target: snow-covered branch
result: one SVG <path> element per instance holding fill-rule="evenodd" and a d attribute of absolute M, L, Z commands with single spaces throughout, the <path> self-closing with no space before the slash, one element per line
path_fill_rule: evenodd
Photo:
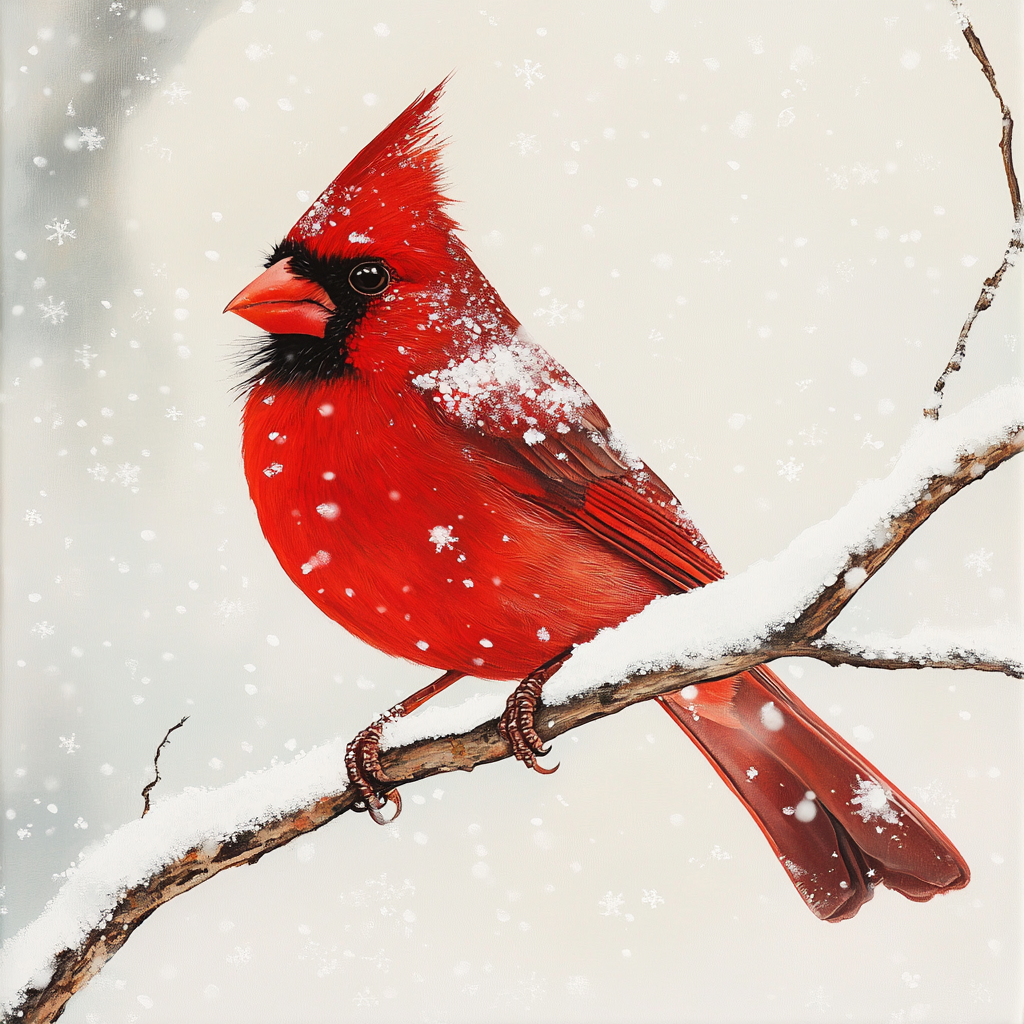
<path fill-rule="evenodd" d="M 839 641 L 824 632 L 855 593 L 941 504 L 1024 448 L 1024 387 L 999 388 L 956 415 L 920 425 L 886 479 L 865 484 L 833 518 L 801 533 L 777 558 L 695 592 L 657 600 L 643 612 L 578 649 L 548 687 L 537 717 L 539 734 L 545 740 L 636 703 L 693 684 L 724 677 L 778 657 L 807 656 L 826 661 L 882 667 L 971 667 L 1021 676 L 1021 657 L 1000 646 L 998 636 L 965 644 L 917 631 L 903 641 Z M 120 828 L 68 872 L 68 879 L 38 919 L 5 943 L 0 968 L 0 1007 L 8 1020 L 54 1021 L 72 994 L 85 984 L 157 907 L 230 867 L 246 864 L 351 810 L 358 794 L 344 783 L 344 741 L 336 740 L 293 761 L 214 790 L 192 790 L 157 802 L 149 814 Z M 504 698 L 487 694 L 454 709 L 433 708 L 391 724 L 385 732 L 381 765 L 397 786 L 454 770 L 466 770 L 511 756 L 496 727 Z"/>

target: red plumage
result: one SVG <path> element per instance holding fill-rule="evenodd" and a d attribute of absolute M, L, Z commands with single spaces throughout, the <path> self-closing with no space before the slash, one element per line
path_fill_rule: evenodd
<path fill-rule="evenodd" d="M 555 656 L 643 608 L 653 598 L 713 582 L 724 572 L 666 485 L 618 440 L 600 410 L 572 377 L 527 335 L 469 256 L 446 210 L 434 111 L 442 86 L 420 98 L 356 156 L 292 229 L 269 271 L 228 306 L 257 323 L 286 321 L 311 336 L 279 336 L 246 401 L 243 419 L 245 471 L 262 529 L 288 575 L 328 616 L 386 653 L 455 673 L 493 679 L 520 680 Z M 879 881 L 916 900 L 968 884 L 969 870 L 949 841 L 921 811 L 763 668 L 660 701 L 752 813 L 812 911 L 828 921 L 852 917 Z M 373 296 L 345 292 L 347 275 L 366 261 L 388 275 L 388 289 Z"/>

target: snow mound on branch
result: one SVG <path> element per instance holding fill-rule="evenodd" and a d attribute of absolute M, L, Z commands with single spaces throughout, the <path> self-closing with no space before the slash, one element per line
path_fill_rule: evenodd
<path fill-rule="evenodd" d="M 851 557 L 876 549 L 885 542 L 890 522 L 917 503 L 932 477 L 953 474 L 961 460 L 1007 440 L 1024 427 L 1024 388 L 1016 384 L 993 390 L 958 413 L 938 421 L 924 420 L 904 445 L 888 477 L 866 483 L 835 516 L 804 531 L 773 560 L 757 562 L 741 574 L 685 594 L 656 599 L 639 614 L 581 646 L 544 689 L 547 704 L 562 703 L 605 682 L 686 664 L 698 665 L 738 650 L 749 650 L 792 621 L 842 574 L 849 589 L 857 589 L 867 577 L 859 566 L 848 571 Z"/>
<path fill-rule="evenodd" d="M 54 958 L 62 951 L 79 947 L 92 929 L 102 925 L 129 889 L 138 885 L 191 850 L 223 842 L 344 790 L 347 785 L 344 761 L 345 741 L 337 740 L 281 765 L 242 778 L 218 789 L 192 788 L 156 803 L 146 817 L 127 823 L 80 857 L 78 864 L 67 871 L 68 879 L 37 919 L 4 942 L 0 958 L 0 1016 L 10 1012 L 28 988 L 42 989 L 51 979 Z"/>
<path fill-rule="evenodd" d="M 917 626 L 906 636 L 895 638 L 883 633 L 861 634 L 855 637 L 828 632 L 820 645 L 832 649 L 839 649 L 869 659 L 886 659 L 903 660 L 909 663 L 926 663 L 945 660 L 970 660 L 996 662 L 1013 662 L 1019 670 L 1024 670 L 1024 631 L 1018 626 L 1005 622 L 989 628 L 969 631 L 941 629 L 923 624 Z"/>

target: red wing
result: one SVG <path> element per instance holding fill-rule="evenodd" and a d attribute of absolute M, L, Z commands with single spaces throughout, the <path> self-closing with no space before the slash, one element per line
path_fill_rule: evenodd
<path fill-rule="evenodd" d="M 492 461 L 496 476 L 512 489 L 567 517 L 626 553 L 685 591 L 724 577 L 723 569 L 666 484 L 619 443 L 606 417 L 572 377 L 547 354 L 518 335 L 516 342 L 529 360 L 532 387 L 511 396 L 506 389 L 474 394 L 471 399 L 448 390 L 442 400 L 435 398 L 435 409 L 450 422 L 475 435 L 480 452 Z"/>

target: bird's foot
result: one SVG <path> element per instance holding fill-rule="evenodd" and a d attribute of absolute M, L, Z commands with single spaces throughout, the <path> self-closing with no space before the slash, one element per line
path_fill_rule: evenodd
<path fill-rule="evenodd" d="M 385 724 L 400 715 L 400 706 L 382 716 L 375 722 L 359 732 L 346 748 L 345 763 L 349 780 L 362 797 L 354 806 L 355 811 L 367 811 L 374 822 L 383 825 L 395 820 L 401 812 L 402 806 L 401 798 L 380 766 L 380 741 Z M 381 812 L 388 802 L 394 805 L 395 813 L 387 819 Z"/>
<path fill-rule="evenodd" d="M 498 726 L 501 736 L 511 745 L 514 756 L 528 767 L 544 775 L 551 774 L 557 770 L 558 764 L 548 770 L 538 763 L 537 758 L 550 752 L 550 747 L 545 746 L 535 729 L 535 712 L 544 683 L 551 671 L 538 670 L 519 683 L 508 699 Z"/>

